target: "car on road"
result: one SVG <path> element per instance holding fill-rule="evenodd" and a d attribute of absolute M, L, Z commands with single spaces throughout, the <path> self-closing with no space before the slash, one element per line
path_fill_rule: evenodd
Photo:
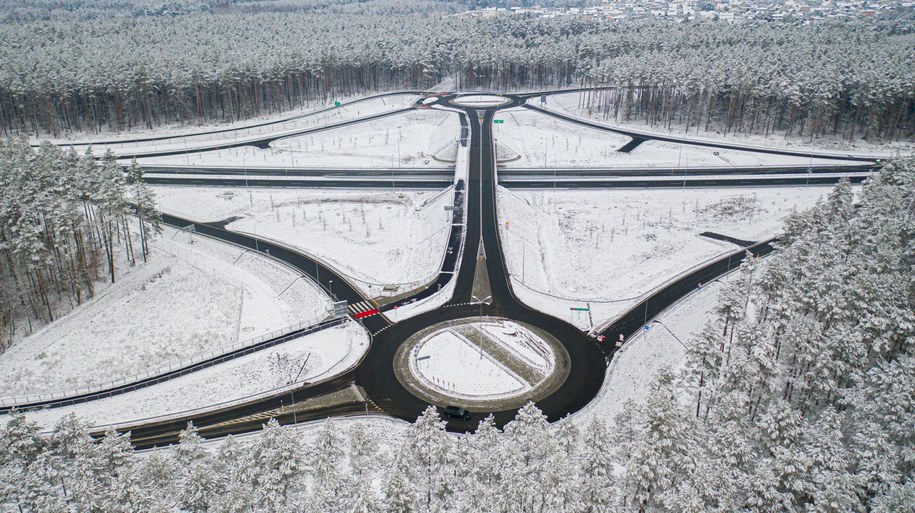
<path fill-rule="evenodd" d="M 453 418 L 459 418 L 465 420 L 469 420 L 470 416 L 470 412 L 463 408 L 458 406 L 446 406 L 444 409 L 445 416 Z"/>

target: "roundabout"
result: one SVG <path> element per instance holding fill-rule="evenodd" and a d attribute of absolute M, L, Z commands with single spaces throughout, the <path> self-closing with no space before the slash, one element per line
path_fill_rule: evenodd
<path fill-rule="evenodd" d="M 456 96 L 450 100 L 450 104 L 457 107 L 484 108 L 490 108 L 503 107 L 510 103 L 513 103 L 513 98 L 500 95 L 474 94 Z"/>
<path fill-rule="evenodd" d="M 570 366 L 569 356 L 560 342 L 544 331 L 506 319 L 493 318 L 482 321 L 457 320 L 434 325 L 413 335 L 399 347 L 394 360 L 394 372 L 401 385 L 418 397 L 438 406 L 456 405 L 487 410 L 516 409 L 529 401 L 537 401 L 553 393 L 568 377 Z"/>
<path fill-rule="evenodd" d="M 670 282 L 620 315 L 613 323 L 585 333 L 564 319 L 533 309 L 515 296 L 506 267 L 496 211 L 496 147 L 492 130 L 498 110 L 524 105 L 537 94 L 430 93 L 410 108 L 443 108 L 461 111 L 461 135 L 456 144 L 467 153 L 463 170 L 454 177 L 450 222 L 451 234 L 438 276 L 424 286 L 387 302 L 368 297 L 337 270 L 289 246 L 254 235 L 227 230 L 223 222 L 204 223 L 163 213 L 162 222 L 278 259 L 300 271 L 335 300 L 348 303 L 349 315 L 336 316 L 332 322 L 359 322 L 371 336 L 370 349 L 356 365 L 330 379 L 296 382 L 293 389 L 203 410 L 119 425 L 117 431 L 130 432 L 136 448 L 173 443 L 190 420 L 207 438 L 258 430 L 265 418 L 275 418 L 283 425 L 339 415 L 378 413 L 412 422 L 429 405 L 466 407 L 470 417 L 449 419 L 447 429 L 453 432 L 472 431 L 490 414 L 499 428 L 513 419 L 518 408 L 532 400 L 551 422 L 584 408 L 599 393 L 609 361 L 624 339 L 641 330 L 651 318 L 704 283 L 732 270 L 746 255 L 726 255 Z M 230 353 L 117 386 L 17 405 L 25 409 L 72 405 L 135 390 L 211 366 L 238 355 Z M 398 318 L 396 308 L 406 307 L 442 292 L 448 286 L 452 295 L 440 305 L 411 317 Z M 266 144 L 280 136 L 268 133 L 237 144 L 233 139 L 210 146 L 225 149 L 237 145 Z M 264 348 L 304 335 L 302 330 L 288 332 L 260 343 Z M 347 390 L 354 399 L 325 405 L 321 399 Z M 753 254 L 764 255 L 773 250 L 769 240 L 747 247 Z M 335 123 L 334 128 L 374 117 Z M 490 302 L 473 301 L 485 296 Z"/>

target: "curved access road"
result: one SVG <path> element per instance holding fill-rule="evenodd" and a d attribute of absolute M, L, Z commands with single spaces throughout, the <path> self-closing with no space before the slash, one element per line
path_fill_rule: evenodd
<path fill-rule="evenodd" d="M 449 251 L 443 261 L 439 280 L 409 298 L 373 309 L 368 316 L 355 314 L 372 335 L 372 343 L 364 359 L 353 371 L 317 385 L 305 385 L 294 391 L 214 410 L 161 421 L 150 421 L 118 429 L 132 432 L 136 446 L 143 447 L 174 442 L 188 421 L 193 421 L 204 437 L 257 430 L 266 419 L 272 417 L 286 423 L 371 409 L 405 420 L 413 420 L 426 406 L 426 402 L 414 396 L 400 384 L 394 373 L 393 360 L 398 347 L 417 331 L 447 320 L 470 319 L 482 315 L 507 318 L 539 328 L 557 339 L 569 354 L 571 368 L 567 379 L 556 391 L 536 403 L 550 420 L 555 420 L 581 409 L 597 394 L 604 380 L 606 359 L 612 356 L 620 334 L 627 338 L 643 327 L 646 321 L 680 298 L 737 265 L 744 253 L 729 255 L 676 280 L 638 304 L 613 324 L 589 336 L 565 321 L 532 309 L 520 302 L 514 295 L 501 249 L 496 210 L 497 184 L 492 124 L 494 114 L 499 107 L 463 107 L 469 119 L 469 177 L 455 186 L 455 208 L 464 208 L 465 224 L 456 213 L 450 243 L 464 250 Z M 194 230 L 285 261 L 308 275 L 334 296 L 354 304 L 369 301 L 342 276 L 312 258 L 284 245 L 225 230 L 217 223 L 198 223 L 167 215 L 166 222 L 181 227 L 193 226 Z M 451 300 L 443 307 L 391 324 L 383 312 L 412 299 L 436 294 L 439 284 L 456 280 Z M 365 400 L 357 403 L 309 410 L 307 415 L 284 410 L 282 405 L 298 404 L 301 400 L 344 388 L 357 388 L 365 393 Z M 489 412 L 474 412 L 468 422 L 449 419 L 448 430 L 461 432 L 474 428 L 485 415 L 492 413 L 500 426 L 514 418 L 514 409 Z M 488 305 L 470 304 L 477 266 L 486 266 L 492 302 Z M 772 250 L 771 243 L 765 242 L 749 247 L 750 252 L 761 255 Z M 444 95 L 436 101 L 447 104 L 452 95 Z"/>
<path fill-rule="evenodd" d="M 262 122 L 249 124 L 242 126 L 171 135 L 149 136 L 135 138 L 115 139 L 103 139 L 91 141 L 67 142 L 56 142 L 56 146 L 67 147 L 78 147 L 96 145 L 109 145 L 131 143 L 156 142 L 174 140 L 190 137 L 206 136 L 236 132 L 244 130 L 267 127 L 302 119 L 355 105 L 362 102 L 393 96 L 423 94 L 423 91 L 393 91 L 360 98 L 349 102 L 342 102 L 340 106 L 332 106 L 309 112 Z M 30 146 L 37 147 L 42 143 L 35 143 Z"/>
<path fill-rule="evenodd" d="M 761 146 L 707 140 L 687 137 L 667 135 L 653 132 L 603 124 L 533 105 L 525 103 L 523 107 L 542 114 L 590 128 L 624 135 L 632 138 L 637 141 L 652 140 L 704 147 L 742 151 L 774 155 L 849 161 L 868 162 L 876 162 L 887 157 L 873 156 L 845 153 L 814 151 L 802 151 L 772 148 Z"/>

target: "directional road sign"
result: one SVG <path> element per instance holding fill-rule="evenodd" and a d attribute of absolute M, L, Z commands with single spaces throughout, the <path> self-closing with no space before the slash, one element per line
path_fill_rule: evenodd
<path fill-rule="evenodd" d="M 343 317 L 348 315 L 348 301 L 339 301 L 333 303 L 333 312 L 335 317 Z"/>

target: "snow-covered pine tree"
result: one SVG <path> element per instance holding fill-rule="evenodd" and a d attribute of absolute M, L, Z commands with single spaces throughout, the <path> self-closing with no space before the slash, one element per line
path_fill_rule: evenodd
<path fill-rule="evenodd" d="M 581 503 L 580 510 L 586 513 L 609 513 L 614 511 L 613 502 L 615 494 L 615 483 L 613 477 L 614 467 L 613 463 L 611 438 L 604 423 L 598 419 L 592 419 L 585 429 L 582 452 L 583 453 L 581 473 Z"/>
<path fill-rule="evenodd" d="M 252 491 L 255 504 L 264 511 L 274 513 L 286 510 L 295 493 L 303 490 L 304 465 L 301 444 L 295 434 L 280 426 L 276 419 L 270 419 L 247 452 L 248 461 L 244 468 L 252 482 Z"/>
<path fill-rule="evenodd" d="M 412 510 L 433 513 L 444 511 L 454 491 L 456 482 L 455 468 L 452 464 L 453 452 L 453 440 L 445 433 L 445 422 L 441 421 L 437 408 L 428 406 L 409 429 L 401 447 L 400 462 L 406 466 L 406 481 L 412 484 L 415 491 L 415 501 Z"/>
<path fill-rule="evenodd" d="M 346 476 L 342 464 L 346 453 L 345 448 L 345 441 L 339 432 L 336 424 L 331 420 L 325 420 L 318 435 L 308 460 L 312 484 L 312 498 L 314 511 L 341 511 L 345 503 L 350 499 L 348 487 L 345 482 Z"/>
<path fill-rule="evenodd" d="M 500 492 L 503 480 L 503 470 L 506 465 L 505 458 L 503 454 L 502 436 L 500 430 L 496 427 L 494 417 L 490 414 L 479 423 L 477 428 L 473 435 L 464 437 L 458 441 L 458 448 L 466 463 L 466 470 L 462 475 L 459 487 L 468 510 L 483 512 L 502 511 L 502 498 Z"/>

